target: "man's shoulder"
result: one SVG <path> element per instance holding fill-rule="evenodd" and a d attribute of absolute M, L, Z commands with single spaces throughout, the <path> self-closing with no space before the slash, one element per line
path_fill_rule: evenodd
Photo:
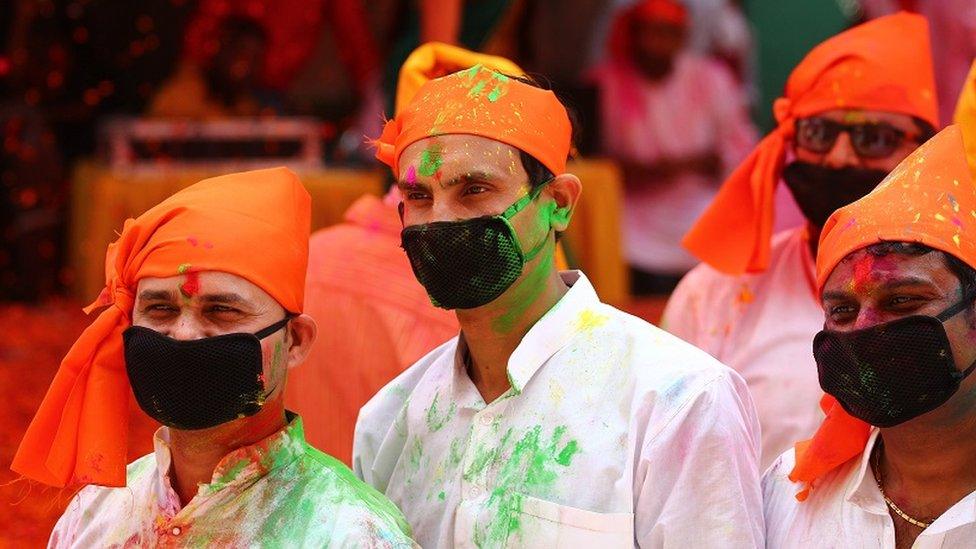
<path fill-rule="evenodd" d="M 389 382 L 368 401 L 360 411 L 358 427 L 364 427 L 368 429 L 372 419 L 377 419 L 389 427 L 389 421 L 406 403 L 411 395 L 428 375 L 449 367 L 453 364 L 454 356 L 457 348 L 458 336 L 455 336 L 432 350 Z"/>
<path fill-rule="evenodd" d="M 299 481 L 306 483 L 309 488 L 303 492 L 314 500 L 314 508 L 326 519 L 336 521 L 333 531 L 339 534 L 346 531 L 372 535 L 395 546 L 403 545 L 410 546 L 406 536 L 409 528 L 402 514 L 392 502 L 381 493 L 358 478 L 345 464 L 313 447 L 306 445 L 302 466 L 298 469 L 303 478 Z"/>

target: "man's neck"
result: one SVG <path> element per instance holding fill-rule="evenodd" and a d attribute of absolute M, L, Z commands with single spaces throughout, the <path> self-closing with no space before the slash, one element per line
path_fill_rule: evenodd
<path fill-rule="evenodd" d="M 971 400 L 967 407 L 969 414 L 943 412 L 922 422 L 912 421 L 897 427 L 882 430 L 883 454 L 880 468 L 885 494 L 909 514 L 921 519 L 938 517 L 954 504 L 976 490 L 976 405 L 976 394 L 969 395 L 959 394 L 955 396 Z"/>
<path fill-rule="evenodd" d="M 509 358 L 531 327 L 564 296 L 568 288 L 552 265 L 551 257 L 536 266 L 530 274 L 519 279 L 514 286 L 493 302 L 481 308 L 457 311 L 461 331 L 469 350 L 468 374 L 487 404 L 504 394 L 511 387 L 507 370 Z"/>
<path fill-rule="evenodd" d="M 208 429 L 190 431 L 170 429 L 171 475 L 173 486 L 180 500 L 181 506 L 186 506 L 196 494 L 200 484 L 209 483 L 218 464 L 224 457 L 235 449 L 254 444 L 281 430 L 286 424 L 283 400 L 279 395 L 276 399 L 267 401 L 261 411 L 253 416 L 236 420 Z"/>

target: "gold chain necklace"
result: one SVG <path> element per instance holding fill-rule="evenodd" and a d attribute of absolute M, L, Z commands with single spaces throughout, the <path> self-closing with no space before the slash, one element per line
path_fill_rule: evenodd
<path fill-rule="evenodd" d="M 920 528 L 925 529 L 932 525 L 932 521 L 928 522 L 924 522 L 909 515 L 900 509 L 885 493 L 880 471 L 880 452 L 881 444 L 878 444 L 873 453 L 874 460 L 873 473 L 878 487 L 884 500 L 888 507 L 900 517 L 909 523 Z"/>

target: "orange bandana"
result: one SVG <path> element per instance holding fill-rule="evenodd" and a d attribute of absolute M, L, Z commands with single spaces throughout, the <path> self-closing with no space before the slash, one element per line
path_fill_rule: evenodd
<path fill-rule="evenodd" d="M 954 123 L 960 127 L 966 147 L 968 160 L 972 174 L 976 179 L 976 61 L 975 59 L 965 82 L 954 113 Z"/>
<path fill-rule="evenodd" d="M 310 198 L 297 176 L 283 167 L 222 176 L 204 180 L 177 193 L 135 219 L 126 220 L 120 239 L 109 246 L 106 256 L 106 288 L 86 312 L 107 305 L 67 353 L 13 460 L 12 469 L 23 476 L 57 487 L 87 484 L 126 486 L 126 446 L 129 388 L 124 359 L 122 333 L 130 324 L 138 280 L 148 277 L 168 277 L 189 272 L 220 271 L 237 275 L 262 288 L 290 312 L 302 312 L 310 221 Z"/>
<path fill-rule="evenodd" d="M 492 70 L 511 76 L 521 76 L 525 73 L 517 64 L 503 57 L 477 53 L 460 47 L 438 42 L 430 42 L 419 47 L 410 54 L 400 69 L 396 92 L 395 112 L 398 114 L 410 103 L 421 87 L 429 81 L 480 64 Z"/>
<path fill-rule="evenodd" d="M 533 156 L 556 175 L 564 173 L 570 148 L 572 128 L 566 109 L 551 91 L 541 89 L 515 80 L 479 64 L 468 69 L 428 81 L 418 90 L 414 99 L 386 124 L 381 136 L 373 143 L 377 147 L 376 158 L 392 168 L 394 175 L 398 175 L 398 160 L 404 149 L 414 142 L 433 136 L 452 134 L 467 134 L 481 136 L 510 145 Z"/>
<path fill-rule="evenodd" d="M 922 16 L 900 13 L 863 24 L 835 36 L 815 47 L 792 72 L 786 84 L 785 96 L 775 100 L 774 111 L 778 125 L 728 178 L 709 207 L 684 238 L 683 245 L 696 256 L 719 271 L 730 274 L 761 271 L 768 267 L 773 223 L 773 198 L 784 160 L 787 142 L 792 138 L 796 119 L 839 108 L 862 109 L 906 114 L 918 117 L 938 128 L 938 114 L 927 21 Z"/>
<path fill-rule="evenodd" d="M 882 241 L 897 241 L 919 243 L 954 256 L 976 268 L 976 190 L 967 165 L 960 130 L 950 125 L 902 161 L 875 190 L 863 198 L 836 211 L 826 222 L 821 235 L 817 260 L 817 290 L 819 294 L 836 266 L 852 252 Z M 790 475 L 792 481 L 805 483 L 804 490 L 796 497 L 802 501 L 816 481 L 830 471 L 863 452 L 869 436 L 869 425 L 849 415 L 831 395 L 825 395 L 820 404 L 827 416 L 813 438 L 796 444 L 796 464 Z"/>

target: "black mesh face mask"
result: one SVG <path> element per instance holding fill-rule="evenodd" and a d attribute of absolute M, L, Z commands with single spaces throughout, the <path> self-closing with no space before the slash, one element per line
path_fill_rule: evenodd
<path fill-rule="evenodd" d="M 863 329 L 846 332 L 823 330 L 815 336 L 813 348 L 821 386 L 825 392 L 834 396 L 848 413 L 874 426 L 891 427 L 912 419 L 941 406 L 957 391 L 962 380 L 974 370 L 976 362 L 961 372 L 956 367 L 949 341 L 942 323 L 967 308 L 974 299 L 971 295 L 936 316 L 914 315 Z"/>
<path fill-rule="evenodd" d="M 888 172 L 854 167 L 831 168 L 799 161 L 794 161 L 784 168 L 782 177 L 806 219 L 817 227 L 822 227 L 833 212 L 863 197 L 879 185 Z"/>
<path fill-rule="evenodd" d="M 479 217 L 461 221 L 444 221 L 405 227 L 401 234 L 401 245 L 408 255 L 414 274 L 425 288 L 433 304 L 443 309 L 467 309 L 482 306 L 496 299 L 515 282 L 522 272 L 525 263 L 532 260 L 543 248 L 548 238 L 544 239 L 526 254 L 520 247 L 516 234 L 509 220 L 528 205 L 539 193 L 541 185 L 499 215 Z"/>
<path fill-rule="evenodd" d="M 254 415 L 262 408 L 266 394 L 264 390 L 261 340 L 283 328 L 292 317 L 288 317 L 254 334 L 236 333 L 194 340 L 177 340 L 145 327 L 132 326 L 123 333 L 126 367 L 130 384 L 139 405 L 147 414 L 166 426 L 186 430 L 209 428 L 240 418 Z"/>

